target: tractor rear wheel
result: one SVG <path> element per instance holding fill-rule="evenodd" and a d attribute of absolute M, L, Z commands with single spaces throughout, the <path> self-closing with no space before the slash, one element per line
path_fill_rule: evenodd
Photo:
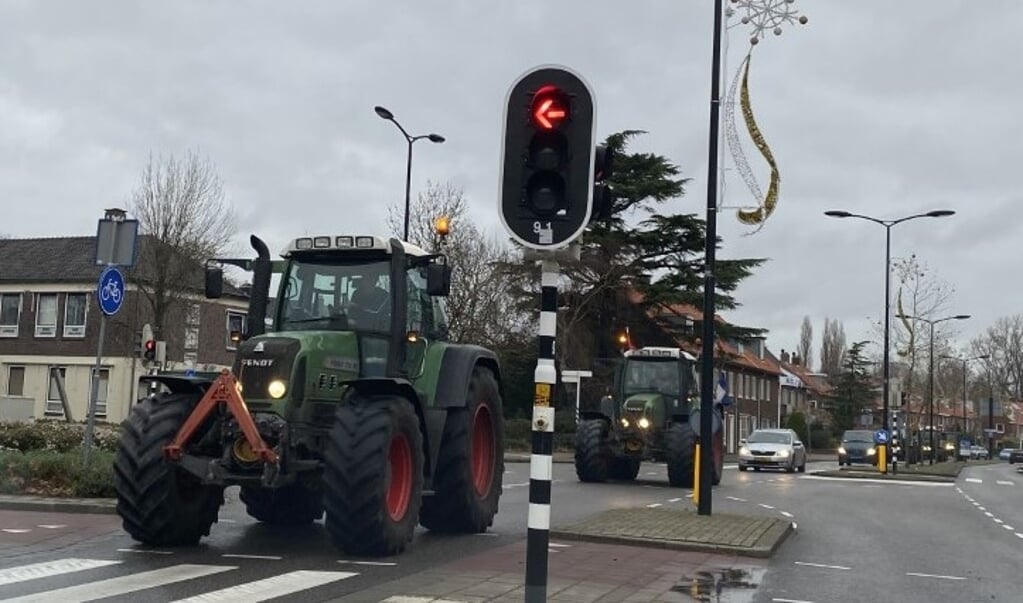
<path fill-rule="evenodd" d="M 493 524 L 493 518 L 497 513 L 503 486 L 504 461 L 503 456 L 503 407 L 496 379 L 492 371 L 486 367 L 478 366 L 473 369 L 465 408 L 450 409 L 445 424 L 434 479 L 434 494 L 424 498 L 419 523 L 432 531 L 462 533 L 481 533 Z"/>
<path fill-rule="evenodd" d="M 611 460 L 609 475 L 612 480 L 631 481 L 636 479 L 638 475 L 641 463 L 640 459 L 624 457 L 616 457 Z"/>
<path fill-rule="evenodd" d="M 334 424 L 328 433 L 323 479 L 326 516 L 325 526 L 335 546 L 346 553 L 373 556 L 393 555 L 402 552 L 411 540 L 418 520 L 422 496 L 423 470 L 423 450 L 418 418 L 410 403 L 403 398 L 392 396 L 355 396 L 338 408 Z"/>
<path fill-rule="evenodd" d="M 122 425 L 122 435 L 114 463 L 114 481 L 117 498 L 117 513 L 121 516 L 124 529 L 137 541 L 151 545 L 168 546 L 197 544 L 202 537 L 209 535 L 212 524 L 216 522 L 219 509 L 224 502 L 223 487 L 203 485 L 199 479 L 164 458 L 162 448 L 171 442 L 199 399 L 196 394 L 164 394 L 150 397 L 136 405 Z"/>
<path fill-rule="evenodd" d="M 696 440 L 696 434 L 687 423 L 679 422 L 670 425 L 665 434 L 665 446 L 667 450 L 667 470 L 670 485 L 674 487 L 684 487 L 689 488 L 693 486 L 694 468 L 694 455 Z"/>
<path fill-rule="evenodd" d="M 313 491 L 301 484 L 294 484 L 276 489 L 242 486 L 239 499 L 246 505 L 246 512 L 252 517 L 262 522 L 274 525 L 294 526 L 310 524 L 323 516 L 322 492 Z"/>
<path fill-rule="evenodd" d="M 602 419 L 586 419 L 579 422 L 576 432 L 575 459 L 575 467 L 578 479 L 583 482 L 603 482 L 607 480 L 611 470 L 611 452 L 608 440 L 608 422 Z"/>

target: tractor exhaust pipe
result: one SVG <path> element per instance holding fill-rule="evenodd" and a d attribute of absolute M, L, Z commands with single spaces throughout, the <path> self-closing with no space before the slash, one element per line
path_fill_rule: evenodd
<path fill-rule="evenodd" d="M 253 281 L 247 319 L 248 327 L 247 338 L 263 334 L 265 330 L 265 322 L 272 271 L 269 249 L 265 243 L 255 235 L 250 235 L 250 244 L 257 253 L 257 258 L 252 262 L 253 276 Z"/>

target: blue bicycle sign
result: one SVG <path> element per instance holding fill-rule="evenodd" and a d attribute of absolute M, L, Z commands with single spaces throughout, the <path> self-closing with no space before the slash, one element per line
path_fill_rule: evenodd
<path fill-rule="evenodd" d="M 123 276 L 117 268 L 111 266 L 104 270 L 99 279 L 97 290 L 97 297 L 100 308 L 105 315 L 112 316 L 118 312 L 125 296 L 125 284 Z"/>
<path fill-rule="evenodd" d="M 880 445 L 887 444 L 889 440 L 889 433 L 883 429 L 875 431 L 873 435 L 873 439 L 875 444 Z"/>

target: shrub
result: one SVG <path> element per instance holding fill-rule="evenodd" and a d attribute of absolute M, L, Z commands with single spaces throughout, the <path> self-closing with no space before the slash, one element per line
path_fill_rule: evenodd
<path fill-rule="evenodd" d="M 82 448 L 77 448 L 64 452 L 37 450 L 26 452 L 0 452 L 0 493 L 11 494 L 35 494 L 47 496 L 101 497 L 115 497 L 113 478 L 113 452 L 94 450 L 89 467 L 82 467 Z"/>
<path fill-rule="evenodd" d="M 72 423 L 49 419 L 28 423 L 0 423 L 0 449 L 17 450 L 23 452 L 38 450 L 45 450 L 57 452 L 67 452 L 78 448 L 83 444 L 86 424 L 84 422 Z M 120 427 L 114 424 L 97 422 L 94 426 L 94 445 L 98 450 L 116 451 L 120 436 Z"/>

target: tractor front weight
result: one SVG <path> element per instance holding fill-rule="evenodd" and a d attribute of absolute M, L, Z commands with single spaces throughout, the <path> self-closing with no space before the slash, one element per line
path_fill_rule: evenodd
<path fill-rule="evenodd" d="M 211 412 L 222 404 L 226 406 L 235 419 L 252 454 L 265 463 L 268 475 L 276 475 L 279 462 L 279 455 L 268 446 L 260 434 L 239 391 L 238 382 L 232 373 L 225 368 L 205 393 L 177 432 L 172 442 L 163 448 L 164 457 L 170 461 L 181 462 L 188 460 L 183 449 Z M 235 445 L 242 444 L 240 440 Z M 207 469 L 212 472 L 212 467 Z"/>

